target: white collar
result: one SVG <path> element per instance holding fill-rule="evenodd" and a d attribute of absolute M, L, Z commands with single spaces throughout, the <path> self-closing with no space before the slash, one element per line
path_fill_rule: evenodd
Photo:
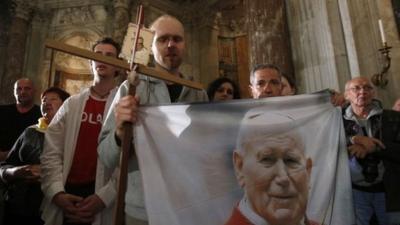
<path fill-rule="evenodd" d="M 265 220 L 252 210 L 251 206 L 249 204 L 247 197 L 243 197 L 238 206 L 239 211 L 253 224 L 256 225 L 268 225 L 268 224 Z"/>

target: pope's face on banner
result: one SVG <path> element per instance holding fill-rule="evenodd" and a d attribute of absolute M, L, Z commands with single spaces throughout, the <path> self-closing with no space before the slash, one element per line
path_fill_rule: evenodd
<path fill-rule="evenodd" d="M 245 142 L 242 150 L 236 150 L 233 157 L 236 174 L 240 185 L 244 190 L 253 211 L 266 220 L 269 224 L 291 224 L 289 225 L 297 224 L 304 217 L 308 198 L 308 188 L 309 180 L 312 164 L 311 159 L 306 159 L 304 155 L 304 150 L 297 139 L 287 135 L 270 137 L 260 136 L 252 138 Z"/>

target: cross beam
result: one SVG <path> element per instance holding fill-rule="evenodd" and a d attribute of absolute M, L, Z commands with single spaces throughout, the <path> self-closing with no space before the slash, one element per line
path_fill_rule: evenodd
<path fill-rule="evenodd" d="M 84 58 L 104 63 L 126 70 L 130 70 L 130 65 L 126 62 L 122 60 L 113 57 L 107 56 L 83 49 L 70 45 L 60 42 L 52 40 L 46 40 L 45 45 L 48 48 Z M 203 87 L 200 83 L 180 78 L 165 71 L 154 68 L 148 67 L 141 64 L 137 64 L 138 66 L 137 73 L 144 74 L 156 78 L 163 80 L 168 81 L 179 84 L 199 90 L 203 89 Z"/>

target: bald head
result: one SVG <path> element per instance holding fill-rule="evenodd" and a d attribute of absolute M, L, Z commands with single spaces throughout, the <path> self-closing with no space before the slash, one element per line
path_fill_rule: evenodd
<path fill-rule="evenodd" d="M 369 84 L 372 88 L 372 86 L 368 78 L 366 77 L 357 77 L 355 78 L 354 78 L 346 82 L 345 87 L 346 91 L 349 87 L 350 89 L 351 84 L 358 83 L 362 83 Z"/>
<path fill-rule="evenodd" d="M 168 14 L 165 14 L 159 17 L 150 25 L 150 29 L 154 31 L 157 31 L 158 27 L 165 22 L 171 23 L 175 23 L 179 25 L 183 32 L 183 29 L 184 31 L 183 25 L 177 18 L 173 16 Z"/>
<path fill-rule="evenodd" d="M 154 31 L 155 35 L 153 40 L 152 49 L 157 66 L 160 66 L 165 69 L 173 73 L 177 73 L 180 66 L 183 60 L 184 50 L 185 50 L 184 29 L 183 24 L 179 20 L 172 16 L 168 15 L 163 15 L 155 20 L 152 25 L 150 29 Z"/>
<path fill-rule="evenodd" d="M 23 107 L 29 107 L 33 105 L 35 90 L 34 84 L 33 83 L 30 79 L 26 78 L 22 78 L 18 80 L 17 80 L 14 85 L 14 94 L 16 101 L 17 105 L 19 105 Z"/>

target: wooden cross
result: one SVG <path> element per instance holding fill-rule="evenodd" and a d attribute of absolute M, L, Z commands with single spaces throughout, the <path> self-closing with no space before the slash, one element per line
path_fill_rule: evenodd
<path fill-rule="evenodd" d="M 143 12 L 141 4 L 138 9 L 137 20 L 137 26 L 135 42 L 133 46 L 131 62 L 130 65 L 124 61 L 116 58 L 99 54 L 86 50 L 51 40 L 46 41 L 45 46 L 50 49 L 59 51 L 73 55 L 104 63 L 127 70 L 134 71 L 156 78 L 190 87 L 196 89 L 203 89 L 202 85 L 199 83 L 184 79 L 171 74 L 166 71 L 160 70 L 142 65 L 133 63 L 136 50 L 136 46 L 140 30 L 143 25 Z M 127 186 L 127 174 L 129 157 L 131 152 L 135 152 L 132 144 L 132 123 L 125 122 L 124 125 L 124 131 L 122 141 L 122 146 L 120 162 L 120 172 L 118 182 L 118 188 L 114 218 L 114 225 L 123 225 L 124 217 L 124 203 Z M 129 83 L 130 83 L 128 93 L 134 97 L 136 90 L 135 78 L 137 82 L 137 78 L 128 77 Z M 52 55 L 53 57 L 53 50 Z M 50 72 L 51 74 L 51 67 Z"/>
<path fill-rule="evenodd" d="M 114 57 L 109 56 L 105 56 L 101 54 L 95 53 L 91 51 L 73 46 L 56 41 L 52 40 L 46 40 L 45 45 L 48 48 L 52 49 L 73 55 L 92 60 L 104 63 L 126 70 L 130 70 L 130 65 L 126 61 L 118 59 Z M 175 83 L 179 84 L 199 90 L 203 89 L 203 87 L 200 83 L 184 79 L 181 78 L 167 72 L 167 71 L 145 66 L 141 64 L 136 64 L 138 68 L 137 69 L 137 73 L 148 75 L 148 76 Z"/>

